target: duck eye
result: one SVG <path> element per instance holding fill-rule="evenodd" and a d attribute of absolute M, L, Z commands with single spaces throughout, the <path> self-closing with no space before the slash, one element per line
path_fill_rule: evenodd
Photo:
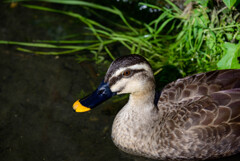
<path fill-rule="evenodd" d="M 121 74 L 124 76 L 129 76 L 131 73 L 131 71 L 129 70 L 125 71 Z"/>

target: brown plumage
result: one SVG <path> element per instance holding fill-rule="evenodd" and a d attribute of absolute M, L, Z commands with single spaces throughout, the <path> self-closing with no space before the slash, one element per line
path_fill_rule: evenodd
<path fill-rule="evenodd" d="M 228 156 L 236 153 L 240 151 L 240 70 L 223 70 L 219 71 L 214 71 L 195 75 L 180 79 L 167 85 L 164 89 L 158 103 L 158 107 L 162 114 L 163 121 L 168 132 L 172 134 L 172 139 L 170 141 L 176 149 L 184 149 L 184 145 L 186 143 L 191 145 L 187 151 L 184 150 L 179 153 L 184 158 L 199 158 L 203 159 L 210 158 L 216 158 L 222 156 Z M 183 139 L 186 134 L 190 140 L 184 141 Z M 172 116 L 168 117 L 170 113 Z"/>
<path fill-rule="evenodd" d="M 130 93 L 129 100 L 127 104 L 120 110 L 115 119 L 112 128 L 112 138 L 117 147 L 128 153 L 163 160 L 167 159 L 176 160 L 202 160 L 212 158 L 217 158 L 237 154 L 240 150 L 240 69 L 215 71 L 189 76 L 175 81 L 165 86 L 157 103 L 154 104 L 155 90 L 155 83 L 153 73 L 150 64 L 142 57 L 138 55 L 129 55 L 118 59 L 113 62 L 109 68 L 106 74 L 104 82 L 109 85 L 110 91 L 119 94 Z"/>
<path fill-rule="evenodd" d="M 114 121 L 112 131 L 112 137 L 115 144 L 124 151 L 130 153 L 156 159 L 169 159 L 173 160 L 192 159 L 200 159 L 217 158 L 237 154 L 240 150 L 240 70 L 227 70 L 215 71 L 189 76 L 175 81 L 169 84 L 164 88 L 157 104 L 157 106 L 153 104 L 155 90 L 153 75 L 149 63 L 136 55 L 131 55 L 116 60 L 109 68 L 110 74 L 107 71 L 106 77 L 111 83 L 111 75 L 123 67 L 129 70 L 133 70 L 140 69 L 144 71 L 125 79 L 125 83 L 118 82 L 110 88 L 113 91 L 118 91 L 118 86 L 122 93 L 130 93 L 129 101 L 118 114 Z M 129 63 L 130 58 L 136 60 L 132 63 L 121 65 L 126 59 Z M 140 87 L 136 87 L 137 82 L 143 82 Z M 119 75 L 114 77 L 120 80 L 124 78 Z M 140 63 L 143 67 L 133 67 Z M 128 87 L 131 82 L 134 82 L 132 86 Z"/>

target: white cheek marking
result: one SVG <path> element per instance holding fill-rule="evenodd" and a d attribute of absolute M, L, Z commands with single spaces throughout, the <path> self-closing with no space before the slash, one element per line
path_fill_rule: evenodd
<path fill-rule="evenodd" d="M 118 91 L 123 89 L 124 87 L 125 89 L 125 85 L 127 80 L 126 79 L 122 79 L 118 81 L 113 85 L 112 85 L 110 89 L 111 89 L 112 92 L 118 92 Z"/>
<path fill-rule="evenodd" d="M 130 78 L 132 79 L 126 78 L 124 78 L 118 81 L 113 85 L 112 84 L 111 91 L 114 92 L 118 92 L 118 95 L 119 94 L 130 93 L 139 91 L 144 84 L 142 84 L 146 81 L 143 81 L 139 80 L 137 76 L 136 75 L 132 77 Z M 117 91 L 121 91 L 119 92 Z"/>
<path fill-rule="evenodd" d="M 124 70 L 129 69 L 135 70 L 144 69 L 149 72 L 151 72 L 151 71 L 150 67 L 146 64 L 142 64 L 144 63 L 140 64 L 136 64 L 128 67 L 124 67 L 120 68 L 113 74 L 109 80 L 113 77 L 116 77 L 120 75 Z"/>

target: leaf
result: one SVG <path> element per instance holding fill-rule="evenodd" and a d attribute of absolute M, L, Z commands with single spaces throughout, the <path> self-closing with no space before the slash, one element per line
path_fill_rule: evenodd
<path fill-rule="evenodd" d="M 223 1 L 228 8 L 231 9 L 234 4 L 235 4 L 237 0 L 223 0 Z"/>
<path fill-rule="evenodd" d="M 239 60 L 240 52 L 240 44 L 226 43 L 224 45 L 225 50 L 225 54 L 219 62 L 217 63 L 218 69 L 240 69 L 240 64 Z"/>

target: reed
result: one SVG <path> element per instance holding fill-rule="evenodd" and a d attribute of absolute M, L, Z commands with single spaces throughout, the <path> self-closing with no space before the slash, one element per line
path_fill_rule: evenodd
<path fill-rule="evenodd" d="M 41 6 L 28 4 L 29 1 L 15 0 L 10 1 L 25 2 L 21 4 L 27 8 L 56 13 L 65 15 L 78 20 L 86 25 L 88 30 L 85 34 L 95 37 L 95 40 L 81 40 L 77 38 L 69 40 L 53 41 L 55 40 L 38 40 L 34 43 L 7 41 L 0 41 L 0 44 L 11 44 L 26 47 L 16 48 L 24 52 L 47 55 L 52 55 L 71 54 L 86 50 L 93 54 L 91 57 L 77 54 L 77 60 L 80 62 L 88 60 L 93 60 L 99 63 L 110 60 L 105 57 L 109 57 L 114 60 L 115 57 L 111 49 L 113 45 L 121 45 L 128 49 L 130 54 L 140 54 L 147 58 L 151 64 L 156 75 L 161 71 L 163 66 L 168 65 L 172 65 L 177 67 L 183 76 L 198 72 L 203 72 L 217 69 L 236 68 L 240 68 L 239 59 L 239 53 L 240 25 L 238 21 L 240 14 L 234 11 L 233 3 L 227 3 L 222 9 L 208 8 L 210 1 L 201 1 L 197 0 L 187 1 L 185 10 L 179 9 L 175 4 L 168 0 L 166 2 L 170 8 L 144 3 L 139 3 L 139 5 L 154 9 L 159 11 L 159 16 L 150 22 L 143 22 L 131 17 L 124 15 L 123 12 L 115 7 L 108 7 L 84 1 L 72 0 L 39 0 L 43 2 L 54 3 L 65 5 L 75 5 L 92 11 L 102 21 L 107 23 L 101 23 L 97 20 L 91 19 L 76 12 L 60 10 Z M 95 10 L 99 10 L 115 15 L 120 19 L 116 20 L 110 18 L 106 19 L 96 14 Z M 34 51 L 27 47 L 47 48 L 56 49 L 56 51 Z"/>

